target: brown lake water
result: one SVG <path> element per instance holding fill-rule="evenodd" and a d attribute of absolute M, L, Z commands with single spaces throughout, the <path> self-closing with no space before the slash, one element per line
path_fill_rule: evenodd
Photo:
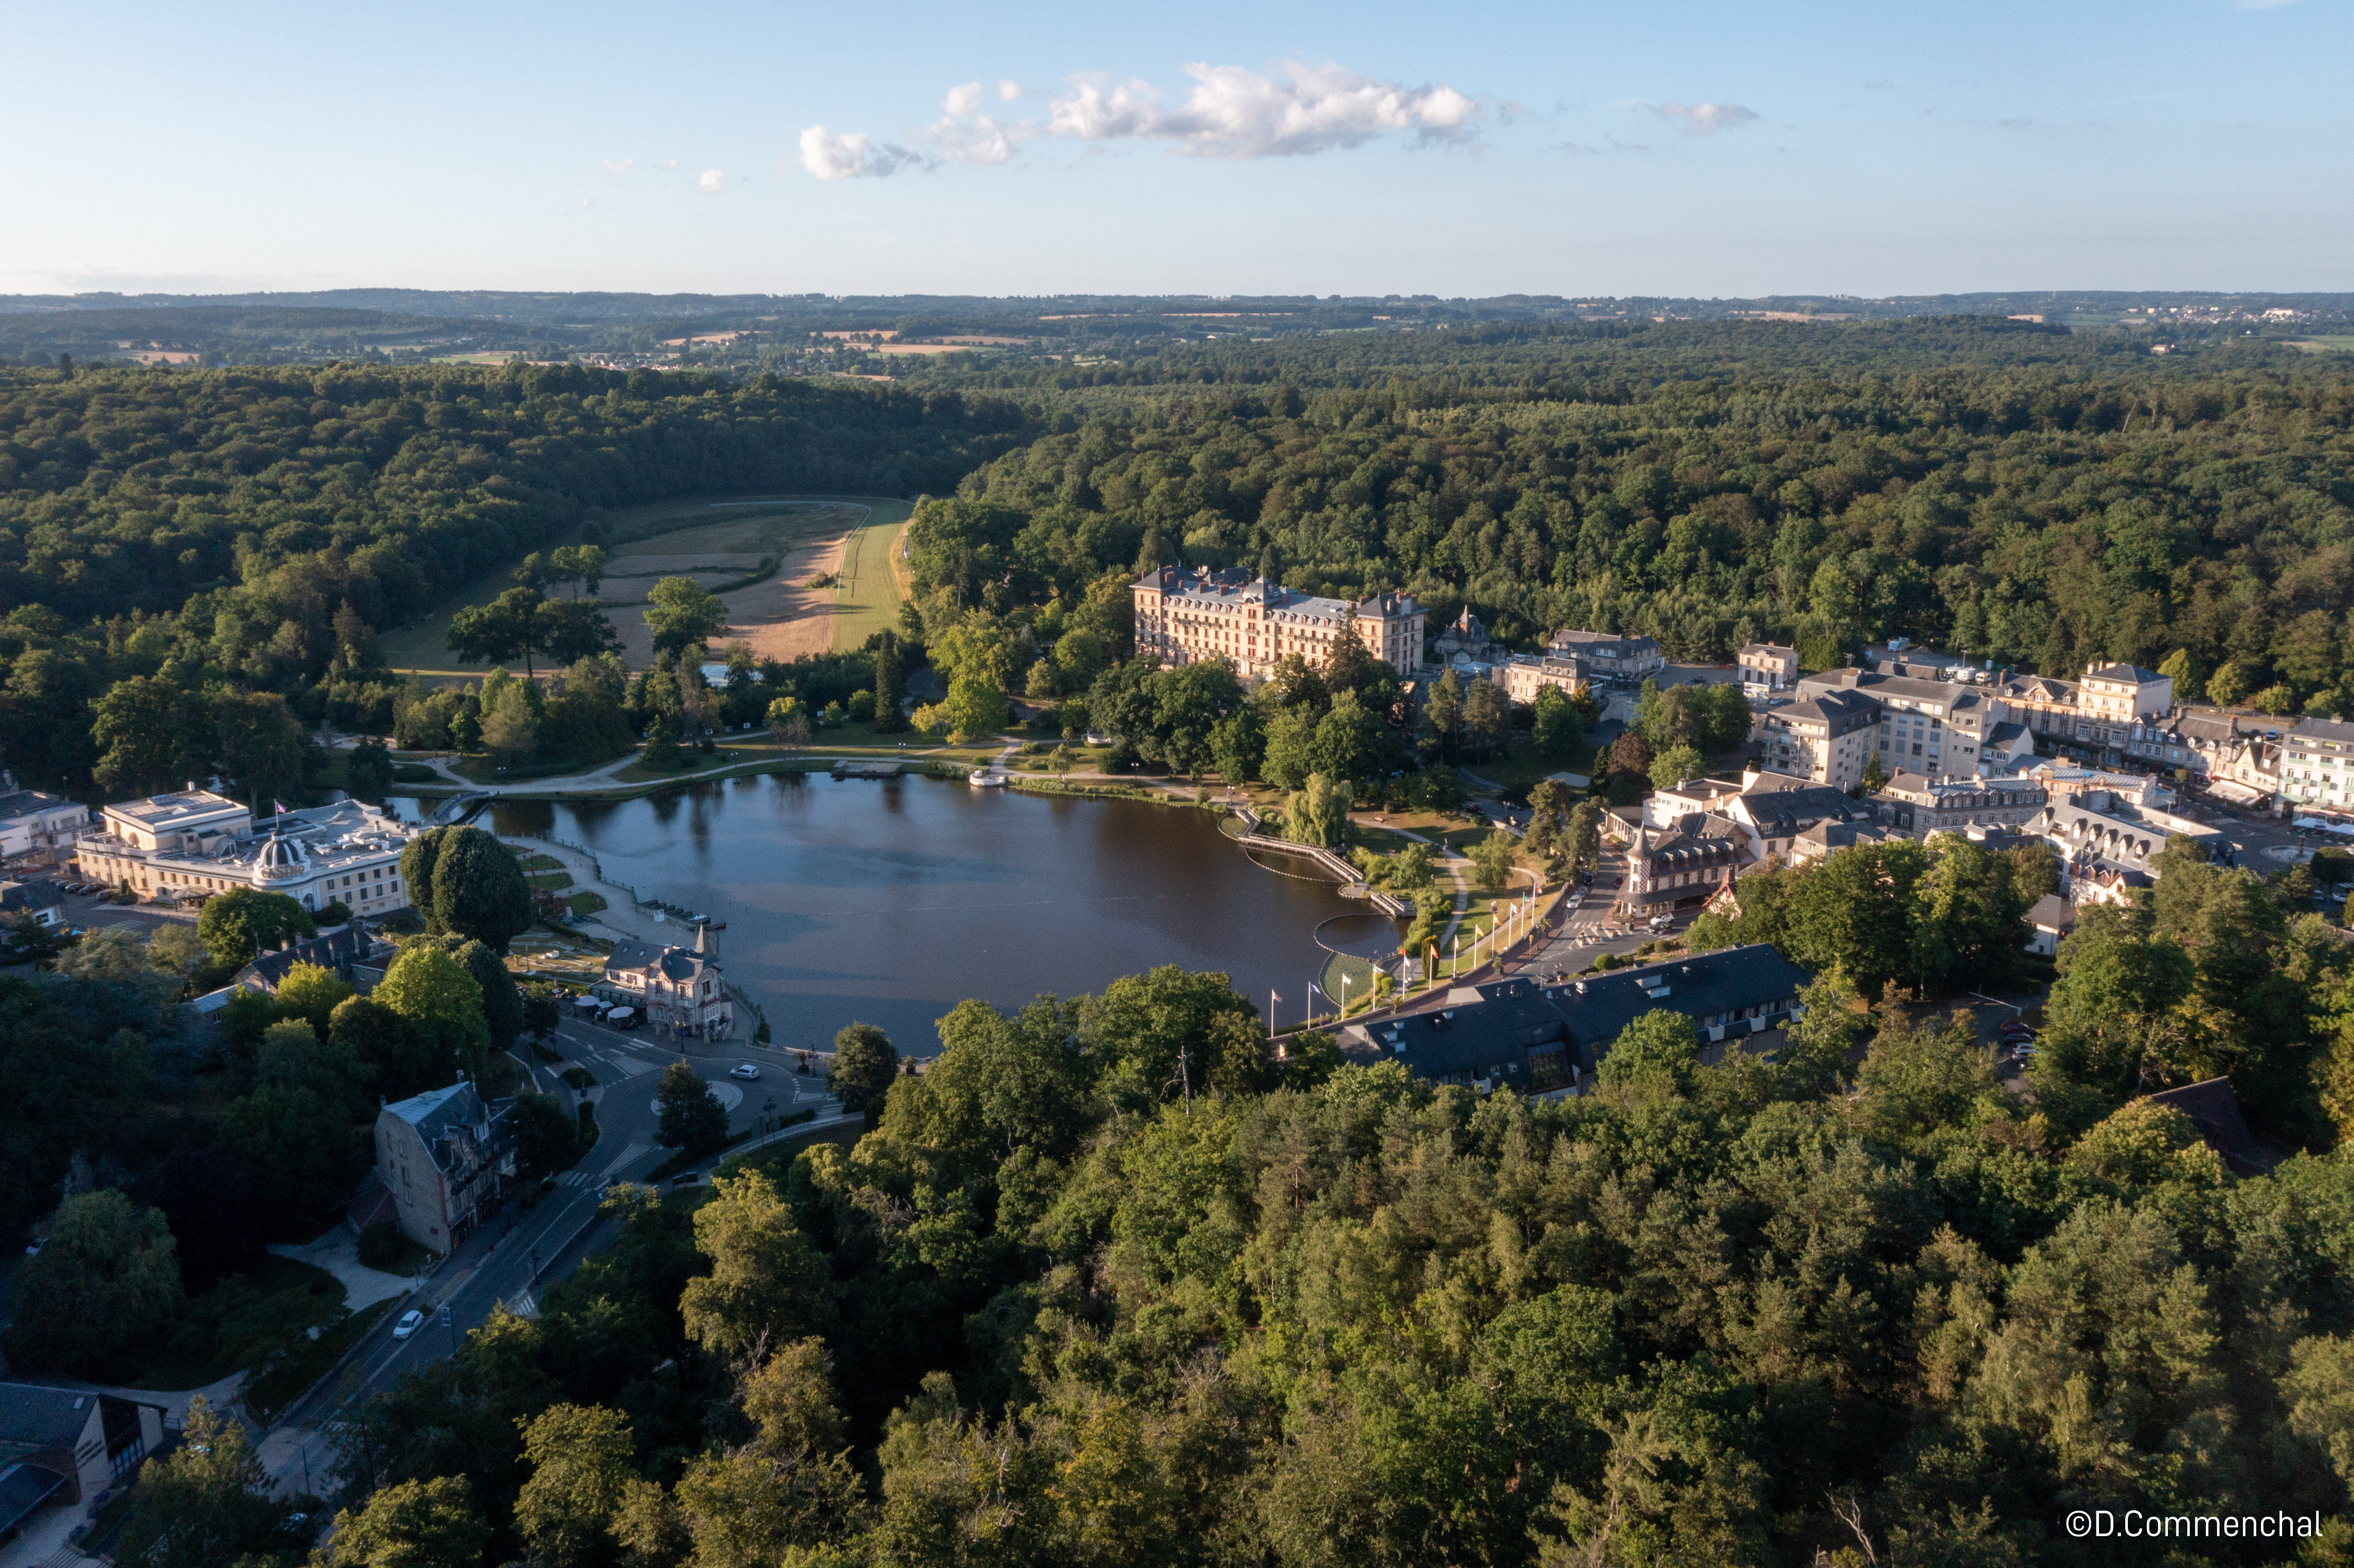
<path fill-rule="evenodd" d="M 508 802 L 494 807 L 500 832 L 552 832 L 596 853 L 609 879 L 727 923 L 718 938 L 726 976 L 764 1006 L 779 1047 L 821 1046 L 854 1019 L 882 1026 L 904 1052 L 928 1055 L 937 1049 L 934 1022 L 968 996 L 1014 1008 L 1044 991 L 1069 996 L 1163 963 L 1223 972 L 1264 1012 L 1276 990 L 1283 1019 L 1300 1018 L 1324 956 L 1313 934 L 1321 922 L 1357 912 L 1325 933 L 1361 952 L 1394 945 L 1394 927 L 1325 883 L 1263 869 L 1220 832 L 1211 812 L 1139 802 L 1036 796 L 922 777 L 877 781 L 779 774 L 715 781 L 624 802 Z"/>

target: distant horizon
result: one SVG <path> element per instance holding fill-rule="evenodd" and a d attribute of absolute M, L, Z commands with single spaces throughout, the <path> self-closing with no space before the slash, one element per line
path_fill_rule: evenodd
<path fill-rule="evenodd" d="M 1866 305 L 1931 304 L 1946 302 L 2027 302 L 2035 299 L 2295 299 L 2354 302 L 2354 289 L 2106 287 L 2038 286 L 1963 291 L 1901 291 L 1874 294 L 1819 291 L 1776 291 L 1754 293 L 1681 294 L 1664 292 L 1606 293 L 1514 291 L 1490 292 L 1265 291 L 1249 292 L 1214 292 L 1199 290 L 1140 291 L 1101 289 L 1002 292 L 910 290 L 838 293 L 805 290 L 553 289 L 377 284 L 314 289 L 260 289 L 210 291 L 100 290 L 73 293 L 0 292 L 0 308 L 74 308 L 85 302 L 180 305 L 267 303 L 302 309 L 283 302 L 367 296 L 412 295 L 429 298 L 528 298 L 807 302 L 941 301 L 1010 304 L 1030 302 L 1183 301 L 1207 302 L 1424 302 L 1460 306 L 1502 302 L 1576 303 L 1685 302 L 1715 305 L 1840 302 Z"/>
<path fill-rule="evenodd" d="M 1699 298 L 1993 292 L 2020 276 L 2079 277 L 2115 291 L 2329 292 L 2354 290 L 2354 121 L 2343 110 L 2354 16 L 2325 0 L 2163 0 L 2137 10 L 1996 0 L 1969 13 L 1673 0 L 1646 8 L 1506 5 L 1458 13 L 1394 3 L 1274 7 L 1223 0 L 1163 11 L 1052 5 L 1001 14 L 917 1 L 885 14 L 697 0 L 673 6 L 420 4 L 398 14 L 113 5 L 17 8 L 0 127 L 21 154 L 0 167 L 0 292 L 303 293 L 398 276 L 425 287 L 603 291 L 1139 294 L 1416 293 Z"/>

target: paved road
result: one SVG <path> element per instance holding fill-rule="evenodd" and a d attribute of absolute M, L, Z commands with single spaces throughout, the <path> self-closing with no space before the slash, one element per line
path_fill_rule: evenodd
<path fill-rule="evenodd" d="M 1573 975 L 1589 967 L 1599 951 L 1628 956 L 1646 943 L 1681 933 L 1689 927 L 1698 910 L 1678 914 L 1670 932 L 1653 933 L 1638 921 L 1630 927 L 1613 914 L 1612 906 L 1624 880 L 1626 867 L 1623 851 L 1606 842 L 1593 884 L 1575 906 L 1565 901 L 1550 921 L 1539 940 L 1509 965 L 1511 972 L 1549 978 L 1554 974 Z"/>
<path fill-rule="evenodd" d="M 685 1060 L 730 1104 L 731 1131 L 753 1126 L 760 1119 L 814 1108 L 821 1122 L 840 1115 L 839 1103 L 825 1094 L 822 1075 L 802 1076 L 777 1060 L 779 1054 L 748 1048 L 739 1056 L 682 1056 L 674 1046 L 569 1020 L 559 1028 L 556 1044 L 567 1060 L 556 1068 L 532 1062 L 534 1085 L 568 1103 L 576 1097 L 556 1075 L 566 1066 L 582 1065 L 599 1080 L 588 1094 L 596 1102 L 600 1140 L 534 1210 L 508 1209 L 461 1246 L 416 1297 L 398 1305 L 424 1308 L 426 1323 L 406 1342 L 392 1339 L 396 1312 L 373 1330 L 336 1379 L 294 1409 L 264 1440 L 262 1457 L 274 1478 L 289 1489 L 323 1489 L 335 1461 L 322 1428 L 346 1400 L 385 1391 L 410 1372 L 451 1354 L 456 1343 L 499 1305 L 530 1312 L 538 1289 L 570 1274 L 582 1257 L 609 1239 L 612 1223 L 595 1218 L 604 1187 L 616 1181 L 641 1178 L 671 1153 L 654 1144 L 653 1093 L 660 1071 L 672 1061 Z M 729 1076 L 730 1070 L 748 1058 L 760 1065 L 760 1078 L 744 1083 Z M 450 1327 L 437 1320 L 443 1304 L 452 1310 Z"/>
<path fill-rule="evenodd" d="M 196 915 L 193 910 L 184 913 L 147 905 L 126 906 L 113 904 L 103 896 L 67 895 L 64 908 L 66 925 L 90 930 L 116 927 L 129 928 L 143 937 L 167 924 L 195 925 Z"/>

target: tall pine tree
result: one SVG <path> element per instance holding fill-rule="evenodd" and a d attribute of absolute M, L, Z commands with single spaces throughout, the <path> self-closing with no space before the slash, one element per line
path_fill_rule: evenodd
<path fill-rule="evenodd" d="M 897 733 L 907 727 L 901 705 L 903 689 L 897 633 L 886 629 L 875 634 L 874 645 L 875 714 L 874 728 L 876 733 Z"/>

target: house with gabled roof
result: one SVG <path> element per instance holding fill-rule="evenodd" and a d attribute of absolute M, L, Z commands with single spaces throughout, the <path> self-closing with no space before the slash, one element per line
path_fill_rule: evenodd
<path fill-rule="evenodd" d="M 516 1169 L 511 1099 L 487 1100 L 462 1077 L 459 1082 L 381 1107 L 374 1132 L 376 1174 L 392 1195 L 402 1231 L 419 1244 L 443 1254 L 472 1233 L 497 1205 Z"/>
<path fill-rule="evenodd" d="M 606 959 L 604 981 L 656 1026 L 699 1037 L 722 1040 L 732 1034 L 735 1023 L 732 1001 L 718 959 L 717 942 L 707 926 L 698 926 L 694 942 L 690 948 L 661 946 L 632 940 L 617 942 Z"/>

